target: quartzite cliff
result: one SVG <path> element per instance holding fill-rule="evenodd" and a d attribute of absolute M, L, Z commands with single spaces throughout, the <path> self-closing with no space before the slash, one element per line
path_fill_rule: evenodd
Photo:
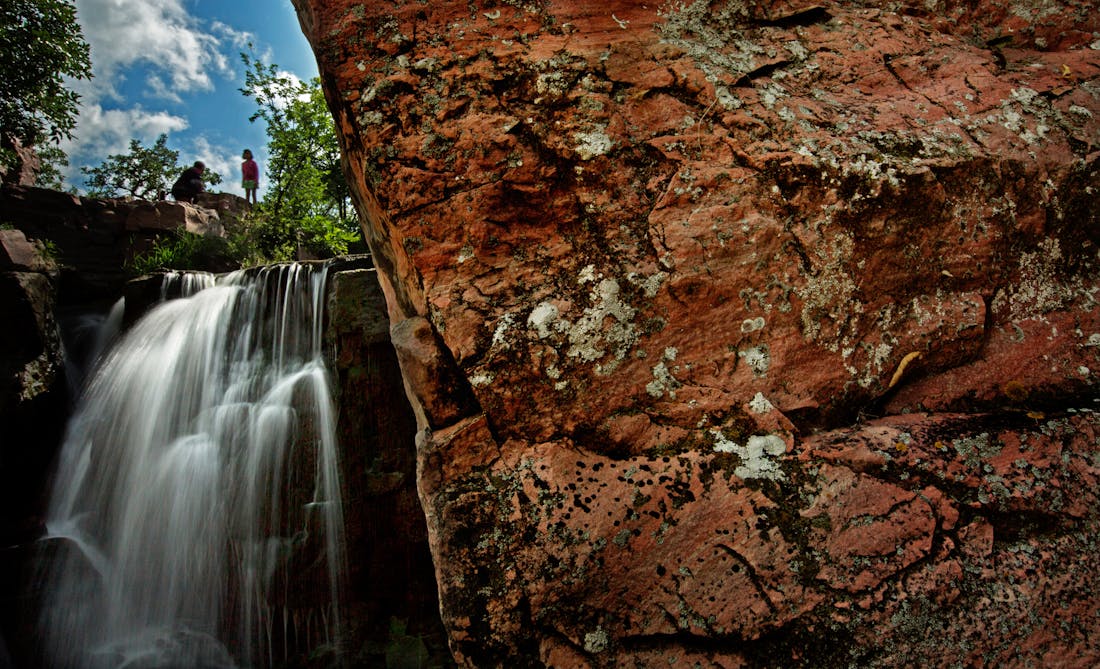
<path fill-rule="evenodd" d="M 1092 1 L 723 2 L 409 1 L 294 0 L 313 46 L 389 309 L 391 333 L 419 422 L 418 479 L 451 647 L 458 661 L 469 666 L 1094 666 L 1100 662 L 1098 529 L 1100 468 L 1100 219 L 1100 15 Z"/>

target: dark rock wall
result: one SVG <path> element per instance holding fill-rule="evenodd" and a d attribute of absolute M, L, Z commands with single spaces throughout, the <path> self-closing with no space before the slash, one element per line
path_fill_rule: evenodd
<path fill-rule="evenodd" d="M 0 545 L 0 663 L 9 652 L 17 655 L 32 632 L 26 583 L 33 578 L 33 541 L 42 534 L 49 472 L 60 443 L 69 406 L 59 330 L 55 315 L 58 274 L 56 266 L 17 230 L 0 230 L 0 308 L 4 321 L 0 333 L 0 427 Z"/>
<path fill-rule="evenodd" d="M 347 520 L 350 592 L 350 661 L 367 666 L 385 666 L 385 653 L 401 649 L 401 639 L 423 637 L 423 650 L 436 656 L 434 662 L 446 661 L 444 638 L 425 521 L 417 496 L 414 439 L 417 424 L 405 393 L 390 335 L 385 305 L 374 268 L 334 272 L 329 280 L 326 339 L 333 354 L 332 366 L 338 387 L 339 437 L 343 458 L 345 515 Z M 391 625 L 395 620 L 404 630 L 403 634 L 391 636 Z M 406 649 L 404 659 L 416 658 Z"/>

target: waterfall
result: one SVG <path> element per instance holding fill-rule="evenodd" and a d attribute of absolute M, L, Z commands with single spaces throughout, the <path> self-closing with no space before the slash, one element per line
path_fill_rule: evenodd
<path fill-rule="evenodd" d="M 67 314 L 59 318 L 63 361 L 70 397 L 76 399 L 84 387 L 86 371 L 94 367 L 99 357 L 107 348 L 121 329 L 124 305 L 124 299 L 118 299 L 106 314 L 100 315 L 83 309 L 74 314 Z"/>
<path fill-rule="evenodd" d="M 69 424 L 50 503 L 41 627 L 44 662 L 51 667 L 243 667 L 284 665 L 293 654 L 337 647 L 340 633 L 340 583 L 344 568 L 343 524 L 333 401 L 321 346 L 325 267 L 291 264 L 222 276 L 168 275 L 181 298 L 163 302 L 150 311 L 101 356 Z"/>

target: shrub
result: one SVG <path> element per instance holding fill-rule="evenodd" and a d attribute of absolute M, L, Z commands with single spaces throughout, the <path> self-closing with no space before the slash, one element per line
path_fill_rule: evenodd
<path fill-rule="evenodd" d="M 159 239 L 148 252 L 135 255 L 126 265 L 127 270 L 136 275 L 143 274 L 159 270 L 194 270 L 216 272 L 223 272 L 238 268 L 242 265 L 229 240 L 219 237 L 197 235 L 186 231 L 176 230 L 171 235 Z"/>

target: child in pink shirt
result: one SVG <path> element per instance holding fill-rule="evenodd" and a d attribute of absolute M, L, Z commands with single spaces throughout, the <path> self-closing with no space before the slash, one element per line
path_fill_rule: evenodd
<path fill-rule="evenodd" d="M 243 161 L 241 165 L 242 179 L 242 186 L 245 192 L 246 201 L 256 205 L 257 199 L 257 195 L 259 172 L 257 163 L 253 160 L 253 156 L 251 150 L 245 149 L 242 155 Z"/>

